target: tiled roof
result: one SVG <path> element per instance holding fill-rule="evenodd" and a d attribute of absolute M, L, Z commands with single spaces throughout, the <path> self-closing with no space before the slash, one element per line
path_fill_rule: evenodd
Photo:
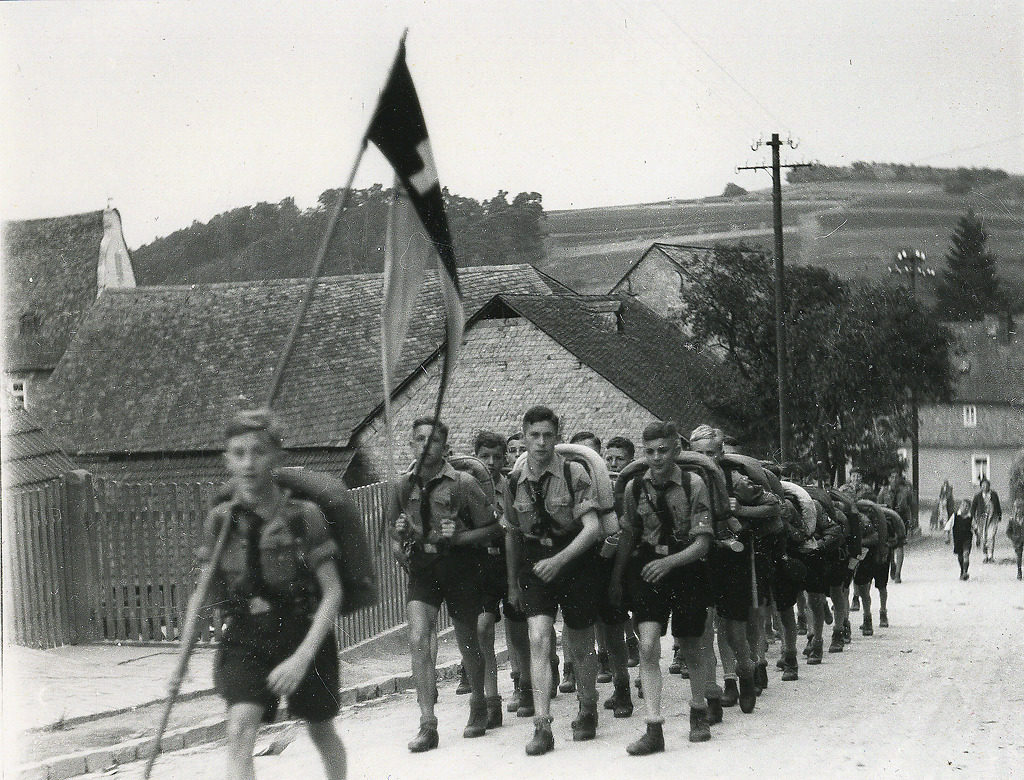
<path fill-rule="evenodd" d="M 54 367 L 68 345 L 84 313 L 96 298 L 99 251 L 103 232 L 103 211 L 81 214 L 23 221 L 4 222 L 3 226 L 5 366 L 7 370 L 49 369 Z M 30 321 L 23 324 L 23 317 L 37 319 L 38 329 L 33 332 Z"/>
<path fill-rule="evenodd" d="M 37 401 L 70 444 L 70 451 L 81 453 L 184 451 L 219 449 L 225 420 L 243 392 L 250 403 L 262 402 L 302 295 L 305 280 L 289 280 L 109 290 L 102 293 Z M 347 445 L 353 428 L 381 401 L 379 330 L 382 277 L 379 273 L 321 278 L 284 377 L 277 409 L 288 431 L 285 447 L 341 447 Z M 468 315 L 473 313 L 500 292 L 549 294 L 549 289 L 530 265 L 468 267 L 459 271 Z M 411 371 L 435 349 L 444 336 L 436 272 L 427 275 L 410 327 L 399 376 Z"/>
<path fill-rule="evenodd" d="M 957 338 L 951 357 L 955 380 L 954 401 L 961 402 L 1012 404 L 1024 409 L 1024 335 L 1013 335 L 1007 340 L 1005 321 L 1001 322 L 993 316 L 981 322 L 961 323 L 951 326 Z"/>
<path fill-rule="evenodd" d="M 57 478 L 77 467 L 39 423 L 17 403 L 11 401 L 4 410 L 4 434 L 2 444 L 3 489 L 23 487 Z"/>
<path fill-rule="evenodd" d="M 677 328 L 639 303 L 622 296 L 568 296 L 503 295 L 500 300 L 518 314 L 528 319 L 576 357 L 661 419 L 673 419 L 683 425 L 708 419 L 710 416 L 702 401 L 721 376 L 719 365 L 709 354 L 692 346 Z"/>

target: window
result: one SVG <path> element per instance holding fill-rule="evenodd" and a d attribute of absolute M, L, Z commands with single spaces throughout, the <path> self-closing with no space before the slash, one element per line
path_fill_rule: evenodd
<path fill-rule="evenodd" d="M 971 476 L 973 484 L 979 484 L 983 478 L 990 479 L 989 456 L 987 453 L 977 453 L 972 456 L 972 469 Z"/>
<path fill-rule="evenodd" d="M 977 426 L 977 410 L 975 405 L 963 405 L 963 426 L 966 428 L 973 428 Z"/>
<path fill-rule="evenodd" d="M 25 407 L 25 392 L 26 384 L 24 380 L 11 380 L 9 383 L 8 388 L 11 395 L 14 400 L 23 407 Z"/>

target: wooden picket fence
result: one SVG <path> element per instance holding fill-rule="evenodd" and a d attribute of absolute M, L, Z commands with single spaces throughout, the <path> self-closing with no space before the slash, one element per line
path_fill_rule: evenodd
<path fill-rule="evenodd" d="M 156 643 L 178 641 L 187 604 L 199 574 L 195 552 L 213 485 L 194 483 L 127 483 L 97 477 L 84 472 L 75 472 L 62 479 L 37 488 L 15 491 L 4 497 L 4 626 L 16 643 L 37 648 L 87 642 Z M 381 595 L 377 604 L 338 619 L 336 629 L 340 647 L 345 648 L 381 633 L 405 621 L 406 574 L 374 543 L 384 525 L 387 487 L 381 483 L 349 491 L 359 508 L 366 536 L 371 542 Z M 214 642 L 220 637 L 222 617 L 216 609 L 201 626 L 200 642 Z M 441 615 L 442 627 L 450 624 L 446 614 Z"/>

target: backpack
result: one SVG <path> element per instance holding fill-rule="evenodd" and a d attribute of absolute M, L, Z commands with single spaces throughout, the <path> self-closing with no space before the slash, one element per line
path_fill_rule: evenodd
<path fill-rule="evenodd" d="M 719 458 L 721 463 L 742 474 L 764 490 L 781 501 L 783 497 L 781 483 L 774 473 L 764 467 L 760 461 L 752 457 L 735 453 L 726 453 Z M 753 528 L 756 537 L 761 538 L 765 536 L 783 534 L 785 527 L 780 512 L 775 519 L 759 524 Z"/>
<path fill-rule="evenodd" d="M 907 534 L 906 524 L 898 512 L 888 507 L 880 506 L 880 509 L 888 524 L 889 539 L 888 542 L 890 548 L 898 547 L 905 542 Z"/>
<path fill-rule="evenodd" d="M 714 460 L 700 453 L 685 451 L 677 454 L 676 463 L 683 472 L 693 474 L 701 478 L 708 490 L 710 500 L 711 518 L 717 535 L 721 525 L 726 523 L 731 517 L 727 482 L 723 471 Z M 628 464 L 618 476 L 615 486 L 616 500 L 620 502 L 630 480 L 634 483 L 632 488 L 634 503 L 639 504 L 639 492 L 641 488 L 641 480 L 633 478 L 641 476 L 649 467 L 645 461 L 639 460 Z M 691 487 L 687 479 L 683 486 L 689 500 Z"/>
<path fill-rule="evenodd" d="M 493 509 L 498 499 L 494 483 L 489 470 L 485 464 L 473 455 L 455 455 L 447 459 L 449 464 L 455 469 L 468 474 L 475 479 L 483 491 L 488 503 Z M 460 504 L 460 513 L 465 511 L 466 504 L 465 498 L 462 492 L 463 484 L 460 480 L 457 486 Z"/>
<path fill-rule="evenodd" d="M 846 518 L 846 544 L 848 557 L 857 557 L 862 547 L 861 523 L 855 503 L 839 490 L 829 488 L 828 495 L 832 498 L 837 510 L 843 512 Z"/>

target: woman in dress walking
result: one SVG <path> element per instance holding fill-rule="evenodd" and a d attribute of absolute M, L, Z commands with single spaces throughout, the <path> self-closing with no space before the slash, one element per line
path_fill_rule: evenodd
<path fill-rule="evenodd" d="M 969 579 L 968 571 L 973 533 L 972 526 L 973 521 L 970 501 L 964 499 L 953 516 L 951 530 L 953 542 L 953 550 L 960 564 L 960 579 L 965 580 Z"/>
<path fill-rule="evenodd" d="M 991 484 L 988 478 L 982 478 L 980 484 L 981 489 L 974 497 L 971 507 L 971 513 L 973 517 L 975 536 L 983 548 L 984 562 L 994 562 L 994 552 L 995 540 L 1001 518 L 1001 509 L 998 494 L 991 489 Z"/>

